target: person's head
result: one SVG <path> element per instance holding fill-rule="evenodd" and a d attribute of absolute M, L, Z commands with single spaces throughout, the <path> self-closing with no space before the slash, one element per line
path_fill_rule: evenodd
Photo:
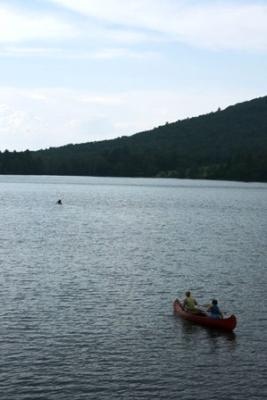
<path fill-rule="evenodd" d="M 191 293 L 192 292 L 188 291 L 186 293 L 186 297 L 190 297 Z"/>
<path fill-rule="evenodd" d="M 217 305 L 218 303 L 219 302 L 215 299 L 212 300 L 212 305 Z"/>

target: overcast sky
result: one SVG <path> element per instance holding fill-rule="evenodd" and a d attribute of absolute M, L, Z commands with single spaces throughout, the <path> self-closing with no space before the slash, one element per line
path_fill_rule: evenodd
<path fill-rule="evenodd" d="M 205 113 L 256 97 L 267 95 L 267 0 L 39 0 L 0 0 L 0 150 L 32 150 L 71 143 L 79 143 L 130 135 L 169 122 Z"/>

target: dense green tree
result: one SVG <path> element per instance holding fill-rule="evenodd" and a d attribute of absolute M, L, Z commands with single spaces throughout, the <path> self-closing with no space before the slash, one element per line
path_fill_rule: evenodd
<path fill-rule="evenodd" d="M 114 176 L 145 177 L 153 177 L 157 176 L 168 177 L 214 179 L 242 180 L 249 181 L 267 181 L 267 96 L 239 104 L 201 116 L 166 124 L 145 132 L 138 133 L 129 137 L 123 137 L 115 139 L 74 145 L 70 144 L 65 146 L 32 152 L 0 152 L 0 174 L 48 174 L 71 175 Z"/>

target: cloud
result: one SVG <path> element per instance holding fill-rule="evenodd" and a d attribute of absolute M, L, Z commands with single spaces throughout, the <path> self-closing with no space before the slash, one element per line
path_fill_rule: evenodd
<path fill-rule="evenodd" d="M 63 54 L 64 54 L 63 50 L 59 48 L 44 47 L 40 47 L 10 46 L 2 46 L 0 50 L 0 56 L 5 57 L 33 57 L 31 56 L 38 57 L 57 57 Z"/>
<path fill-rule="evenodd" d="M 27 89 L 22 89 L 7 87 L 5 88 L 0 88 L 0 149 L 3 150 L 7 148 L 13 150 L 38 149 L 53 146 L 59 146 L 68 143 L 75 143 L 96 140 L 117 135 L 114 130 L 111 116 L 115 108 L 118 110 L 124 100 L 120 94 L 102 94 L 84 91 L 55 88 Z"/>
<path fill-rule="evenodd" d="M 104 59 L 124 58 L 141 59 L 145 59 L 149 58 L 150 59 L 159 57 L 159 54 L 155 52 L 149 51 L 134 50 L 130 50 L 126 48 L 106 48 L 108 49 L 103 49 L 92 53 L 91 57 L 95 59 L 101 59 L 106 60 Z"/>
<path fill-rule="evenodd" d="M 9 7 L 0 5 L 0 43 L 7 43 L 22 42 L 32 40 L 37 40 L 58 39 L 74 37 L 78 34 L 78 30 L 66 22 L 53 15 L 26 11 L 22 12 Z"/>
<path fill-rule="evenodd" d="M 212 1 L 156 0 L 137 0 L 133 1 L 117 0 L 50 0 L 49 4 L 54 4 L 72 12 L 65 13 L 60 16 L 58 9 L 52 7 L 45 11 L 31 11 L 28 7 L 21 10 L 0 4 L 0 43 L 21 43 L 27 41 L 40 41 L 54 39 L 58 41 L 75 38 L 109 44 L 114 47 L 118 45 L 131 45 L 148 42 L 174 41 L 194 46 L 218 50 L 222 49 L 263 51 L 267 51 L 267 5 L 259 1 L 238 2 L 234 1 Z M 50 55 L 43 51 L 42 55 Z"/>
<path fill-rule="evenodd" d="M 147 39 L 152 32 L 158 32 L 169 36 L 170 40 L 174 40 L 194 46 L 209 48 L 217 50 L 222 49 L 267 51 L 267 6 L 261 2 L 241 2 L 229 1 L 219 2 L 201 1 L 197 2 L 177 0 L 137 0 L 133 1 L 117 0 L 50 0 L 55 3 L 88 17 L 92 17 L 101 22 L 116 24 L 126 28 L 134 28 L 146 30 Z"/>
<path fill-rule="evenodd" d="M 74 59 L 109 60 L 122 58 L 125 59 L 153 59 L 161 57 L 158 52 L 146 50 L 132 50 L 128 48 L 121 47 L 113 48 L 107 48 L 103 47 L 98 50 L 82 50 L 71 48 L 42 47 L 8 46 L 3 46 L 0 50 L 0 57 L 12 57 L 16 58 L 27 57 L 32 57 L 60 59 Z"/>
<path fill-rule="evenodd" d="M 151 90 L 98 93 L 82 90 L 70 90 L 59 88 L 20 89 L 10 87 L 0 88 L 0 150 L 14 150 L 37 149 L 63 145 L 69 143 L 80 143 L 113 138 L 125 135 L 129 135 L 161 125 L 172 121 L 213 111 L 231 104 L 262 95 L 255 91 L 240 91 L 218 88 L 199 90 L 195 88 L 185 88 L 177 91 Z"/>
<path fill-rule="evenodd" d="M 85 21 L 75 17 L 74 15 L 68 17 L 64 14 L 60 15 L 58 11 L 50 7 L 49 11 L 33 11 L 29 8 L 15 8 L 4 4 L 0 5 L 0 44 L 20 44 L 26 42 L 35 42 L 56 40 L 58 42 L 67 40 L 71 38 L 84 40 L 92 42 L 106 43 L 135 44 L 147 41 L 148 37 L 147 33 L 134 29 L 126 28 L 120 29 L 117 27 L 105 26 L 105 24 L 99 24 L 99 21 L 92 19 Z M 43 48 L 39 46 L 32 49 L 24 46 L 21 51 L 17 48 L 9 46 L 9 48 L 1 49 L 1 54 L 10 55 L 29 55 L 46 56 L 55 55 L 57 49 L 50 48 Z M 149 41 L 160 41 L 160 37 L 155 34 L 149 36 Z M 64 55 L 62 50 L 59 55 Z"/>

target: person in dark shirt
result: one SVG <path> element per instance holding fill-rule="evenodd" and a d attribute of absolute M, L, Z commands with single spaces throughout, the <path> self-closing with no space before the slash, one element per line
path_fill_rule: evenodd
<path fill-rule="evenodd" d="M 218 302 L 215 298 L 214 300 L 213 298 L 212 303 L 208 308 L 207 311 L 208 311 L 208 315 L 212 318 L 217 319 L 222 319 L 223 317 L 223 315 L 218 306 Z"/>

